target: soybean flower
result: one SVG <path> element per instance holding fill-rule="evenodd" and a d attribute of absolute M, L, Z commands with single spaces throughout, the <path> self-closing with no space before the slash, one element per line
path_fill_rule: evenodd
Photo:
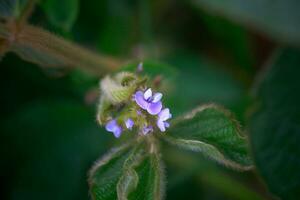
<path fill-rule="evenodd" d="M 155 93 L 153 96 L 151 88 L 150 88 L 145 91 L 146 92 L 138 91 L 136 92 L 134 98 L 136 102 L 142 109 L 147 110 L 149 114 L 154 115 L 158 114 L 161 111 L 162 107 L 161 99 L 163 95 L 160 93 Z"/>

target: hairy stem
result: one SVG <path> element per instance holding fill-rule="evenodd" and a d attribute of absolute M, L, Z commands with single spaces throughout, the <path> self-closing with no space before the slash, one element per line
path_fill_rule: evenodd
<path fill-rule="evenodd" d="M 87 71 L 96 75 L 102 75 L 107 72 L 110 72 L 117 69 L 120 64 L 120 62 L 115 59 L 108 56 L 98 54 L 77 45 L 70 41 L 67 41 L 60 37 L 40 28 L 27 24 L 27 22 L 36 4 L 37 0 L 28 0 L 28 1 L 21 13 L 16 19 L 0 19 L 0 56 L 11 50 L 16 53 L 25 60 L 47 67 L 75 67 Z"/>
<path fill-rule="evenodd" d="M 67 41 L 60 37 L 40 28 L 31 25 L 23 24 L 20 30 L 17 25 L 11 24 L 9 26 L 6 24 L 0 24 L 0 29 L 3 33 L 0 32 L 0 40 L 2 36 L 9 44 L 9 51 L 12 51 L 16 53 L 25 60 L 35 63 L 42 66 L 51 67 L 75 67 L 87 71 L 96 75 L 103 75 L 104 73 L 116 70 L 118 66 L 120 66 L 121 62 L 111 57 L 98 54 L 77 45 L 70 41 Z"/>

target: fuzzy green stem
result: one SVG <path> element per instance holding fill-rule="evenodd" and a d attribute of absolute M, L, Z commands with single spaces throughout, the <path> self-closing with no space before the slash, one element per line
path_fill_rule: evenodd
<path fill-rule="evenodd" d="M 24 56 L 24 51 L 20 53 L 20 50 L 26 49 L 35 51 L 46 56 L 48 56 L 49 60 L 44 58 L 45 62 L 38 60 L 30 60 L 35 61 L 39 64 L 48 66 L 55 65 L 60 65 L 66 67 L 77 67 L 87 71 L 101 75 L 104 73 L 112 71 L 116 69 L 121 64 L 114 59 L 110 57 L 94 53 L 75 44 L 69 41 L 67 41 L 44 30 L 40 28 L 29 25 L 25 25 L 17 36 L 16 40 L 13 44 L 13 50 L 25 59 L 29 58 Z"/>
<path fill-rule="evenodd" d="M 75 67 L 94 74 L 99 75 L 116 70 L 122 63 L 111 57 L 95 53 L 79 46 L 70 41 L 67 41 L 60 37 L 40 28 L 30 25 L 23 25 L 19 30 L 15 23 L 15 25 L 0 24 L 0 29 L 4 33 L 0 34 L 0 38 L 5 39 L 9 44 L 9 51 L 12 51 L 16 53 L 25 60 L 35 63 L 42 66 L 51 67 Z"/>

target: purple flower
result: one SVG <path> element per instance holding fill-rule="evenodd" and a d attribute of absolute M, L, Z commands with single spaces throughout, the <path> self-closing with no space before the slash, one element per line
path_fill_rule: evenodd
<path fill-rule="evenodd" d="M 142 109 L 147 110 L 149 114 L 154 115 L 158 114 L 161 111 L 162 107 L 161 99 L 163 95 L 160 93 L 155 93 L 153 96 L 151 88 L 148 88 L 144 93 L 141 91 L 137 91 L 134 96 L 134 98 L 136 102 Z"/>
<path fill-rule="evenodd" d="M 119 138 L 121 134 L 122 130 L 122 127 L 118 125 L 116 120 L 114 119 L 110 121 L 106 124 L 106 126 L 105 127 L 107 131 L 112 132 L 116 138 Z"/>
<path fill-rule="evenodd" d="M 168 108 L 166 108 L 162 110 L 158 115 L 157 125 L 159 129 L 163 132 L 170 126 L 168 122 L 165 122 L 172 117 L 172 116 Z"/>
<path fill-rule="evenodd" d="M 134 121 L 130 118 L 128 118 L 125 122 L 125 124 L 127 128 L 127 129 L 132 130 L 133 124 L 134 126 Z"/>
<path fill-rule="evenodd" d="M 150 124 L 149 126 L 144 126 L 142 130 L 142 133 L 145 135 L 151 132 L 153 132 L 153 128 Z"/>

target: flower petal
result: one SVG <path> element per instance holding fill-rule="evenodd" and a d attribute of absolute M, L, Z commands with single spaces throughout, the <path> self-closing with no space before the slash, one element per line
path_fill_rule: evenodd
<path fill-rule="evenodd" d="M 134 124 L 134 121 L 130 118 L 128 118 L 125 122 L 126 128 L 131 130 Z"/>
<path fill-rule="evenodd" d="M 164 121 L 165 121 L 171 118 L 172 116 L 170 113 L 170 112 L 169 108 L 166 108 L 164 109 L 158 114 L 159 120 Z"/>
<path fill-rule="evenodd" d="M 153 103 L 149 103 L 147 110 L 149 114 L 154 115 L 158 114 L 161 110 L 162 108 L 162 104 L 160 100 L 159 102 Z"/>
<path fill-rule="evenodd" d="M 156 93 L 153 95 L 153 99 L 152 102 L 155 103 L 161 100 L 162 96 L 163 96 L 162 93 Z"/>
<path fill-rule="evenodd" d="M 144 94 L 144 99 L 147 100 L 152 97 L 152 92 L 151 88 L 150 88 L 146 90 Z"/>
<path fill-rule="evenodd" d="M 107 131 L 112 132 L 113 132 L 118 125 L 117 124 L 116 120 L 115 119 L 110 121 L 106 124 L 105 128 Z"/>
<path fill-rule="evenodd" d="M 169 122 L 164 122 L 164 126 L 167 128 L 171 127 L 170 126 Z"/>
<path fill-rule="evenodd" d="M 136 102 L 141 108 L 146 110 L 148 106 L 149 103 L 144 99 L 144 95 L 142 91 L 137 91 L 135 94 L 135 100 Z"/>
<path fill-rule="evenodd" d="M 165 125 L 163 121 L 159 120 L 158 119 L 157 124 L 158 128 L 163 132 L 166 130 L 165 127 Z"/>
<path fill-rule="evenodd" d="M 122 130 L 123 129 L 119 126 L 117 126 L 113 132 L 114 136 L 117 138 L 119 138 L 121 134 Z"/>

